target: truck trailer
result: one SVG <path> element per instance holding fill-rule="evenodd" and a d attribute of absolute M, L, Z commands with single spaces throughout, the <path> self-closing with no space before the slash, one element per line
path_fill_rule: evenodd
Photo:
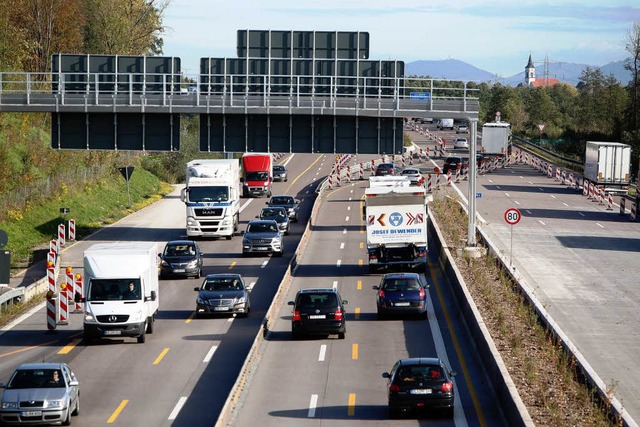
<path fill-rule="evenodd" d="M 142 243 L 114 242 L 94 244 L 84 251 L 84 267 L 83 288 L 86 296 L 76 295 L 76 302 L 84 302 L 84 312 L 83 333 L 85 344 L 90 345 L 94 339 L 107 338 L 135 337 L 138 343 L 144 343 L 147 333 L 153 333 L 155 319 L 159 306 L 159 294 L 157 252 L 156 243 Z"/>
<path fill-rule="evenodd" d="M 484 124 L 482 128 L 481 141 L 481 151 L 486 154 L 502 157 L 504 157 L 510 154 L 511 134 L 511 124 L 504 122 L 490 122 Z"/>
<path fill-rule="evenodd" d="M 245 153 L 242 157 L 242 169 L 243 197 L 258 197 L 262 196 L 271 197 L 272 193 L 273 173 L 273 156 L 269 153 Z"/>
<path fill-rule="evenodd" d="M 370 272 L 374 273 L 383 268 L 395 267 L 406 268 L 414 268 L 422 271 L 426 270 L 427 254 L 427 221 L 428 215 L 426 191 L 424 187 L 411 187 L 407 176 L 403 181 L 397 177 L 372 177 L 365 192 L 363 214 L 366 226 L 366 239 Z"/>
<path fill-rule="evenodd" d="M 239 194 L 240 174 L 239 159 L 201 159 L 188 162 L 186 168 L 186 186 L 181 193 L 181 200 L 186 204 L 186 233 L 188 237 L 225 237 L 228 241 L 238 232 L 240 198 Z"/>
<path fill-rule="evenodd" d="M 609 142 L 587 141 L 586 143 L 584 173 L 584 179 L 596 185 L 604 187 L 605 191 L 612 192 L 626 193 L 630 180 L 631 146 L 617 142 Z"/>

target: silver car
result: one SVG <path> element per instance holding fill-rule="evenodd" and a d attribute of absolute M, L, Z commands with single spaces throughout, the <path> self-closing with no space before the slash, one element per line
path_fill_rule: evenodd
<path fill-rule="evenodd" d="M 409 177 L 410 185 L 415 186 L 423 185 L 422 184 L 424 180 L 422 175 L 419 169 L 417 168 L 406 168 L 401 171 L 400 175 Z"/>
<path fill-rule="evenodd" d="M 27 363 L 19 366 L 11 376 L 7 384 L 0 384 L 4 390 L 2 395 L 0 411 L 0 420 L 3 425 L 48 425 L 54 423 L 60 423 L 64 425 L 71 425 L 71 415 L 78 415 L 80 410 L 79 387 L 79 381 L 66 363 Z"/>

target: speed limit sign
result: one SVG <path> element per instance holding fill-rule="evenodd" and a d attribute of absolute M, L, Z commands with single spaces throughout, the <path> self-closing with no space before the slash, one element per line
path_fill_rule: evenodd
<path fill-rule="evenodd" d="M 521 218 L 521 214 L 519 210 L 515 208 L 510 208 L 505 211 L 504 215 L 504 219 L 508 224 L 513 225 L 517 224 L 520 220 Z"/>

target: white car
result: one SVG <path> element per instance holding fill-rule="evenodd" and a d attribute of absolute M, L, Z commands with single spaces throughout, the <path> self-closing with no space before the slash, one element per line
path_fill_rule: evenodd
<path fill-rule="evenodd" d="M 453 147 L 456 148 L 463 148 L 467 149 L 470 147 L 466 138 L 457 138 L 454 140 Z"/>
<path fill-rule="evenodd" d="M 417 186 L 421 185 L 423 181 L 423 177 L 419 169 L 417 168 L 406 168 L 401 171 L 400 176 L 405 176 L 409 177 L 410 185 L 414 185 Z"/>
<path fill-rule="evenodd" d="M 456 133 L 466 133 L 468 132 L 468 128 L 467 125 L 463 124 L 459 124 L 455 127 Z"/>

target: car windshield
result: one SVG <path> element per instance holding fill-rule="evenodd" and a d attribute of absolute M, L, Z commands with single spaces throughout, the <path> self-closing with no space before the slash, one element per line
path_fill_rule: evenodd
<path fill-rule="evenodd" d="M 285 170 L 284 166 L 280 166 L 276 165 L 277 166 L 273 166 L 273 170 L 276 171 L 283 171 Z"/>
<path fill-rule="evenodd" d="M 416 381 L 435 380 L 444 378 L 444 372 L 440 365 L 412 365 L 410 366 L 402 366 L 398 369 L 397 378 L 400 382 L 410 383 Z"/>
<path fill-rule="evenodd" d="M 413 169 L 406 169 L 401 172 L 402 175 L 409 175 L 418 174 L 419 172 L 417 170 Z"/>
<path fill-rule="evenodd" d="M 267 208 L 263 208 L 261 212 L 261 217 L 264 218 L 284 218 L 286 217 L 286 213 L 283 209 Z"/>
<path fill-rule="evenodd" d="M 268 180 L 269 176 L 267 172 L 247 172 L 245 177 L 246 181 L 264 181 Z"/>
<path fill-rule="evenodd" d="M 19 389 L 42 388 L 48 388 L 65 387 L 65 385 L 62 374 L 59 369 L 18 369 L 5 387 L 8 389 Z"/>
<path fill-rule="evenodd" d="M 301 294 L 298 303 L 298 307 L 304 309 L 318 308 L 333 307 L 337 306 L 336 294 L 322 293 L 317 294 Z"/>
<path fill-rule="evenodd" d="M 252 224 L 250 223 L 247 228 L 248 233 L 260 233 L 275 232 L 278 230 L 277 229 L 276 225 L 267 223 L 254 223 Z"/>
<path fill-rule="evenodd" d="M 196 252 L 194 246 L 186 244 L 180 244 L 176 245 L 168 245 L 165 249 L 164 255 L 169 257 L 174 256 L 195 256 Z"/>
<path fill-rule="evenodd" d="M 140 283 L 140 279 L 94 279 L 89 282 L 89 287 L 86 298 L 87 301 L 134 300 L 141 300 Z"/>
<path fill-rule="evenodd" d="M 291 197 L 273 197 L 271 200 L 270 204 L 273 205 L 286 205 L 293 204 L 294 202 L 293 198 Z"/>
<path fill-rule="evenodd" d="M 406 279 L 392 279 L 386 280 L 383 284 L 382 288 L 386 291 L 392 292 L 399 291 L 416 291 L 420 289 L 420 283 L 415 279 Z"/>
<path fill-rule="evenodd" d="M 202 290 L 209 291 L 239 290 L 242 290 L 243 288 L 241 281 L 237 278 L 232 278 L 227 277 L 223 278 L 219 278 L 207 279 L 202 286 Z"/>

